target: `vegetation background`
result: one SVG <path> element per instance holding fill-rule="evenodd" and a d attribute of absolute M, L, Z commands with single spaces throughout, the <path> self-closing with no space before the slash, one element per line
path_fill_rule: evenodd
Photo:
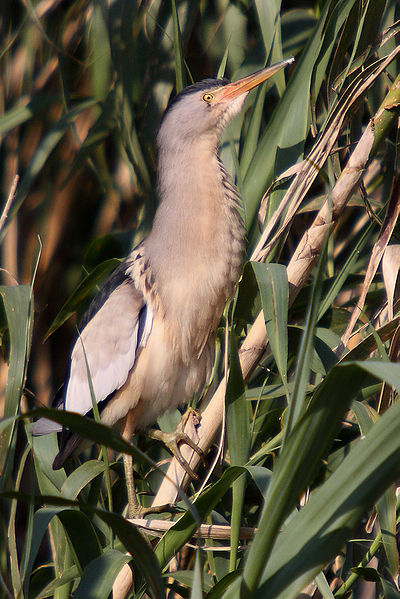
<path fill-rule="evenodd" d="M 399 598 L 397 529 L 400 510 L 395 486 L 400 474 L 399 325 L 396 284 L 400 258 L 397 223 L 400 206 L 398 139 L 400 6 L 395 0 L 237 0 L 155 1 L 102 0 L 3 0 L 0 10 L 0 146 L 3 210 L 0 219 L 2 298 L 0 325 L 3 359 L 0 374 L 2 420 L 0 424 L 0 593 L 5 597 L 107 598 L 123 565 L 129 563 L 134 575 L 133 597 L 163 597 L 168 589 L 183 597 L 241 597 L 286 598 L 301 596 Z M 220 437 L 210 451 L 208 466 L 198 469 L 205 488 L 196 483 L 186 489 L 193 506 L 178 502 L 184 514 L 175 527 L 150 545 L 122 515 L 126 503 L 120 450 L 133 452 L 143 502 L 149 502 L 160 486 L 170 456 L 163 447 L 140 436 L 134 443 L 161 467 L 154 470 L 135 449 L 124 446 L 116 433 L 76 416 L 61 416 L 70 427 L 114 450 L 98 459 L 93 449 L 79 468 L 54 473 L 50 466 L 57 447 L 55 436 L 32 440 L 26 411 L 47 404 L 63 380 L 69 348 L 79 317 L 103 278 L 148 231 L 156 205 L 154 135 L 170 97 L 191 81 L 218 74 L 234 79 L 291 55 L 297 61 L 248 97 L 247 108 L 233 123 L 222 142 L 221 155 L 241 191 L 248 238 L 248 261 L 235 299 L 221 322 L 217 361 L 202 411 L 222 380 L 226 381 L 225 457 L 211 470 Z M 228 539 L 200 539 L 187 546 L 199 521 L 228 526 Z M 160 418 L 159 425 L 168 431 L 177 424 L 179 413 Z M 245 338 L 249 332 L 260 340 L 257 347 Z M 180 557 L 172 569 L 170 561 L 177 553 Z M 114 587 L 114 597 L 127 596 Z"/>

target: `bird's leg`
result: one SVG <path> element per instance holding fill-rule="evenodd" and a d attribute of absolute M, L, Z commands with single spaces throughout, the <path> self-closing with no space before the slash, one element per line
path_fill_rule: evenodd
<path fill-rule="evenodd" d="M 194 427 L 200 422 L 200 416 L 198 411 L 193 408 L 189 407 L 183 415 L 175 431 L 170 433 L 154 429 L 149 429 L 146 431 L 146 435 L 154 439 L 161 440 L 176 458 L 189 476 L 195 480 L 198 480 L 198 476 L 190 467 L 187 461 L 183 456 L 180 449 L 179 444 L 183 442 L 190 446 L 200 457 L 204 465 L 206 464 L 205 455 L 203 451 L 191 438 L 184 430 L 189 420 L 192 419 Z"/>
<path fill-rule="evenodd" d="M 171 504 L 166 504 L 159 506 L 155 506 L 145 507 L 141 506 L 138 500 L 135 485 L 133 471 L 133 459 L 131 455 L 127 454 L 123 454 L 123 459 L 128 500 L 128 519 L 143 518 L 152 513 L 174 512 L 176 508 Z M 134 418 L 131 411 L 125 418 L 122 430 L 122 436 L 129 442 L 131 442 L 134 430 Z"/>
<path fill-rule="evenodd" d="M 126 483 L 128 499 L 128 518 L 135 518 L 140 511 L 141 506 L 140 505 L 137 498 L 133 473 L 133 459 L 131 455 L 123 454 L 123 459 Z"/>

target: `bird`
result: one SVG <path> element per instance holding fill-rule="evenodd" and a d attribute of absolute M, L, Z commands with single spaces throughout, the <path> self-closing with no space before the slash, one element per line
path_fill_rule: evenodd
<path fill-rule="evenodd" d="M 101 422 L 118 428 L 125 439 L 131 441 L 134 433 L 148 428 L 163 413 L 185 403 L 202 390 L 210 375 L 214 362 L 216 330 L 227 300 L 232 297 L 242 271 L 245 246 L 245 232 L 238 190 L 219 157 L 218 150 L 222 133 L 228 124 L 241 110 L 249 92 L 293 61 L 286 59 L 233 82 L 225 78 L 209 78 L 186 87 L 170 101 L 162 117 L 156 138 L 158 205 L 150 232 L 129 254 L 110 276 L 93 300 L 79 326 L 79 332 L 73 344 L 59 408 L 85 415 L 93 414 L 92 391 L 98 404 Z M 128 498 L 128 513 L 130 518 L 142 516 L 149 512 L 139 504 L 134 485 L 132 457 L 123 455 Z M 53 469 L 60 469 L 67 458 L 78 451 L 82 441 L 76 434 L 64 431 L 59 451 L 53 462 Z M 34 435 L 60 430 L 61 426 L 47 419 L 39 419 L 34 426 Z M 196 447 L 182 432 L 178 438 Z"/>

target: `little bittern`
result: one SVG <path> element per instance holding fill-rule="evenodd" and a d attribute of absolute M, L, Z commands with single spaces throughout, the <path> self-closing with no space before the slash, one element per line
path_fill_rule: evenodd
<path fill-rule="evenodd" d="M 241 109 L 249 91 L 290 63 L 291 58 L 232 83 L 225 79 L 207 79 L 186 88 L 171 101 L 163 116 L 157 137 L 158 162 L 157 167 L 159 204 L 151 232 L 127 257 L 110 277 L 93 301 L 80 326 L 80 334 L 72 348 L 68 375 L 64 386 L 62 408 L 88 415 L 93 410 L 87 365 L 103 423 L 117 426 L 128 441 L 136 430 L 146 429 L 163 412 L 187 401 L 203 387 L 210 374 L 214 359 L 215 332 L 226 301 L 232 294 L 241 272 L 244 249 L 244 226 L 240 215 L 238 192 L 218 156 L 218 146 L 223 129 Z M 130 517 L 142 513 L 133 487 L 132 460 L 125 455 L 124 465 L 127 481 Z M 53 467 L 60 468 L 67 457 L 77 450 L 81 440 L 71 433 L 65 436 Z M 35 428 L 36 435 L 59 429 L 57 424 L 39 420 Z"/>

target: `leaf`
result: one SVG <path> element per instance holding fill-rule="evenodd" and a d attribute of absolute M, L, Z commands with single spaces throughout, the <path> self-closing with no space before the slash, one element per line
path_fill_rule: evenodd
<path fill-rule="evenodd" d="M 393 306 L 395 289 L 400 267 L 400 245 L 396 244 L 387 246 L 384 252 L 382 262 L 382 271 L 388 302 L 388 320 L 393 320 Z"/>
<path fill-rule="evenodd" d="M 387 340 L 392 338 L 395 333 L 400 322 L 400 317 L 395 317 L 394 319 L 368 335 L 351 350 L 345 354 L 341 360 L 343 362 L 365 359 L 374 351 L 377 349 L 377 334 L 382 342 L 386 342 Z"/>
<path fill-rule="evenodd" d="M 263 111 L 267 90 L 272 86 L 276 86 L 281 96 L 285 88 L 285 76 L 283 70 L 275 75 L 273 80 L 264 84 L 257 89 L 256 94 L 256 99 L 252 107 L 245 138 L 242 144 L 240 159 L 240 177 L 241 181 L 245 175 L 257 148 L 263 115 Z M 271 65 L 283 59 L 282 52 L 281 30 L 280 23 L 280 0 L 271 0 L 271 2 L 267 2 L 256 0 L 255 4 L 265 50 L 266 61 L 265 65 L 269 64 Z"/>
<path fill-rule="evenodd" d="M 342 342 L 343 346 L 347 345 L 351 333 L 364 306 L 367 294 L 378 267 L 394 229 L 400 213 L 400 176 L 395 183 L 394 188 L 389 203 L 386 215 L 378 239 L 374 245 L 367 269 L 362 289 L 355 308 L 345 332 L 342 337 Z"/>
<path fill-rule="evenodd" d="M 72 537 L 72 543 L 76 542 L 75 548 L 83 562 L 88 561 L 84 553 L 84 548 L 81 537 L 81 547 L 79 544 L 79 527 L 74 526 L 74 521 L 81 524 L 89 531 L 88 526 L 92 526 L 88 516 L 97 516 L 110 527 L 129 553 L 133 556 L 135 563 L 146 579 L 155 599 L 162 599 L 165 595 L 164 588 L 159 567 L 153 551 L 134 525 L 120 515 L 102 510 L 82 502 L 78 502 L 55 496 L 41 495 L 37 497 L 29 497 L 20 493 L 7 492 L 0 494 L 0 497 L 39 502 L 54 506 L 40 509 L 35 515 L 35 527 L 31 552 L 29 572 L 30 572 L 42 539 L 52 518 L 57 515 L 62 519 L 67 531 Z M 92 550 L 95 545 L 91 544 Z"/>
<path fill-rule="evenodd" d="M 17 104 L 8 110 L 4 112 L 0 119 L 0 136 L 8 132 L 31 119 L 33 117 L 49 109 L 56 99 L 60 99 L 51 94 L 45 96 L 43 95 L 32 98 L 30 102 L 26 103 Z"/>
<path fill-rule="evenodd" d="M 59 409 L 47 408 L 38 408 L 24 415 L 29 418 L 44 417 L 59 423 L 64 427 L 71 429 L 81 437 L 110 448 L 116 451 L 130 455 L 137 460 L 154 465 L 154 462 L 144 453 L 132 444 L 123 439 L 121 435 L 114 429 L 101 423 L 96 422 L 90 418 L 77 413 Z"/>
<path fill-rule="evenodd" d="M 117 576 L 123 565 L 130 562 L 132 558 L 128 555 L 114 549 L 108 549 L 102 553 L 99 557 L 91 561 L 85 569 L 80 582 L 74 594 L 75 599 L 107 599 L 112 591 L 113 584 Z"/>
<path fill-rule="evenodd" d="M 264 467 L 256 466 L 247 466 L 248 471 L 254 480 L 263 497 L 265 497 L 267 492 L 268 486 L 269 486 L 272 474 L 271 470 Z"/>
<path fill-rule="evenodd" d="M 234 581 L 241 576 L 242 571 L 239 568 L 234 571 L 229 573 L 220 580 L 214 586 L 207 595 L 206 599 L 219 599 L 223 594 L 226 589 L 229 589 Z"/>
<path fill-rule="evenodd" d="M 318 320 L 320 320 L 327 311 L 331 308 L 335 298 L 336 298 L 343 286 L 347 278 L 352 272 L 361 252 L 370 240 L 371 236 L 376 227 L 376 222 L 372 221 L 358 241 L 354 246 L 350 248 L 350 253 L 344 264 L 340 270 L 335 276 L 330 288 L 322 299 L 318 314 Z"/>
<path fill-rule="evenodd" d="M 245 390 L 238 354 L 235 335 L 231 329 L 230 340 L 230 348 L 229 373 L 226 391 L 226 430 L 231 466 L 242 466 L 247 462 L 250 445 L 250 403 L 246 401 Z M 236 566 L 237 549 L 239 542 L 239 531 L 242 516 L 246 479 L 244 475 L 233 482 L 233 499 L 231 519 L 231 544 L 230 565 L 233 570 Z"/>
<path fill-rule="evenodd" d="M 176 89 L 177 93 L 178 93 L 183 89 L 185 80 L 184 59 L 183 60 L 182 45 L 181 34 L 177 9 L 175 0 L 172 0 L 172 9 L 173 31 L 173 41 L 175 61 Z"/>
<path fill-rule="evenodd" d="M 294 508 L 302 492 L 312 480 L 336 433 L 342 418 L 351 401 L 367 379 L 365 371 L 356 364 L 342 364 L 334 367 L 316 391 L 307 409 L 297 421 L 282 448 L 270 482 L 259 522 L 259 529 L 249 550 L 243 575 L 244 583 L 253 593 L 257 587 L 261 574 L 271 555 L 277 534 L 285 519 Z"/>
<path fill-rule="evenodd" d="M 250 561 L 251 551 L 248 557 L 244 574 L 244 582 L 250 590 L 243 596 L 249 597 L 293 599 L 297 594 L 340 549 L 367 510 L 382 493 L 400 474 L 400 440 L 398 434 L 400 423 L 400 402 L 392 406 L 366 434 L 364 438 L 359 440 L 333 474 L 311 497 L 306 506 L 293 516 L 288 524 L 276 539 L 274 550 L 265 566 L 259 585 L 251 589 L 245 576 L 255 564 Z M 347 372 L 341 371 L 348 384 L 344 387 L 353 386 L 355 373 L 362 370 L 400 389 L 400 371 L 397 364 L 381 363 L 375 360 L 363 363 L 353 363 Z M 346 390 L 337 388 L 337 399 Z M 263 532 L 260 521 L 260 528 L 254 540 Z M 333 371 L 340 372 L 340 367 L 336 366 Z"/>
<path fill-rule="evenodd" d="M 97 476 L 103 474 L 106 470 L 106 466 L 104 462 L 99 460 L 90 460 L 83 463 L 70 474 L 66 479 L 61 489 L 61 493 L 65 498 L 76 499 L 79 494 L 83 489 L 87 485 Z"/>
<path fill-rule="evenodd" d="M 31 549 L 24 583 L 24 587 L 26 595 L 28 594 L 29 581 L 33 566 L 35 561 L 44 536 L 50 523 L 54 516 L 59 516 L 62 520 L 64 526 L 69 534 L 72 546 L 76 554 L 78 568 L 84 566 L 91 558 L 100 554 L 100 548 L 97 537 L 91 524 L 86 515 L 74 509 L 62 507 L 48 507 L 39 509 L 35 514 L 34 518 Z"/>
<path fill-rule="evenodd" d="M 303 412 L 306 400 L 306 393 L 307 387 L 310 381 L 310 374 L 316 326 L 318 315 L 318 309 L 322 292 L 322 275 L 325 262 L 327 243 L 327 238 L 325 238 L 318 263 L 316 273 L 313 282 L 307 315 L 296 365 L 293 387 L 293 391 L 290 397 L 287 419 L 283 433 L 283 444 L 285 444 L 287 438 L 290 433 Z"/>
<path fill-rule="evenodd" d="M 288 337 L 288 321 L 289 291 L 286 269 L 283 265 L 275 264 L 264 264 L 253 262 L 252 266 L 257 279 L 260 291 L 265 321 L 269 342 L 284 386 L 288 396 L 287 379 Z"/>
<path fill-rule="evenodd" d="M 27 364 L 29 353 L 31 333 L 32 306 L 31 301 L 31 287 L 23 285 L 6 287 L 0 285 L 0 294 L 4 307 L 8 325 L 10 343 L 8 372 L 3 415 L 4 419 L 15 417 L 19 410 L 20 402 L 26 375 Z M 10 427 L 2 432 L 0 444 L 2 448 L 0 452 L 0 472 L 4 469 L 14 429 L 14 423 L 11 419 Z"/>
<path fill-rule="evenodd" d="M 396 490 L 395 485 L 391 485 L 379 499 L 376 504 L 377 512 L 379 520 L 383 545 L 387 558 L 390 573 L 391 573 L 394 579 L 398 574 L 399 566 L 399 561 L 396 536 Z M 374 422 L 378 421 L 378 415 L 362 403 L 353 401 L 352 408 L 359 424 L 362 435 L 365 435 L 372 427 Z"/>
<path fill-rule="evenodd" d="M 203 574 L 201 562 L 202 562 L 201 557 L 201 551 L 198 547 L 195 554 L 195 563 L 193 575 L 193 583 L 190 598 L 193 599 L 203 599 L 203 584 L 202 582 Z"/>

